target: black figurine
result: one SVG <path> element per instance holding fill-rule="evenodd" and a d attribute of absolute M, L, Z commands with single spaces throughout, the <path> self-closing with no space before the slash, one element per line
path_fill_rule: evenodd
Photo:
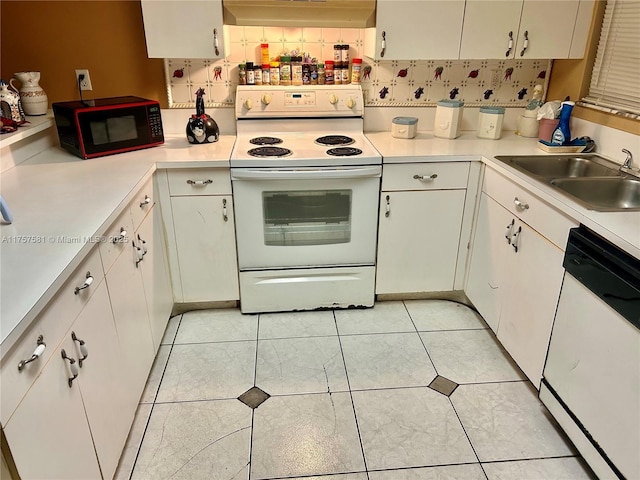
<path fill-rule="evenodd" d="M 199 88 L 196 93 L 196 114 L 191 116 L 186 127 L 186 133 L 189 143 L 196 144 L 213 143 L 218 141 L 219 137 L 219 129 L 217 124 L 209 115 L 205 113 L 204 101 L 203 97 L 205 93 L 203 88 Z"/>

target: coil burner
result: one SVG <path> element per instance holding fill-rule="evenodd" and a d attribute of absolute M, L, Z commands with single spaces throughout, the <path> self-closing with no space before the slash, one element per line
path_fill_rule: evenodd
<path fill-rule="evenodd" d="M 254 145 L 274 145 L 279 144 L 283 142 L 282 139 L 275 137 L 266 136 L 263 136 L 259 137 L 251 138 L 250 143 Z"/>
<path fill-rule="evenodd" d="M 359 155 L 363 153 L 361 149 L 350 147 L 339 147 L 335 148 L 328 149 L 326 153 L 332 156 L 354 156 Z"/>
<path fill-rule="evenodd" d="M 326 145 L 330 146 L 337 145 L 349 145 L 354 143 L 356 141 L 352 138 L 347 136 L 339 135 L 330 135 L 326 136 L 323 136 L 316 139 L 315 143 L 322 145 Z"/>
<path fill-rule="evenodd" d="M 285 157 L 291 155 L 292 151 L 286 148 L 269 146 L 260 147 L 251 149 L 247 152 L 250 156 L 258 157 Z"/>

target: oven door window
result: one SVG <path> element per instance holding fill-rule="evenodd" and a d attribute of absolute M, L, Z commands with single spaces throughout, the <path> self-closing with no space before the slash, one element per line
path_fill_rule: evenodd
<path fill-rule="evenodd" d="M 264 232 L 264 244 L 270 246 L 296 246 L 337 244 L 350 242 L 352 222 L 351 216 L 352 190 L 309 190 L 305 191 L 266 191 L 262 193 Z"/>

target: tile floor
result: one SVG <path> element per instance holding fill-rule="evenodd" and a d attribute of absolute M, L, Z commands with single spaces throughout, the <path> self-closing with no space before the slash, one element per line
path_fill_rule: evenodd
<path fill-rule="evenodd" d="M 171 319 L 145 390 L 116 477 L 120 479 L 323 479 L 327 480 L 508 479 L 590 479 L 594 478 L 537 398 L 535 390 L 496 341 L 494 335 L 474 311 L 458 303 L 436 300 L 378 302 L 373 309 L 246 315 L 234 309 L 189 312 Z M 236 398 L 255 386 L 268 394 L 267 399 L 253 410 Z"/>

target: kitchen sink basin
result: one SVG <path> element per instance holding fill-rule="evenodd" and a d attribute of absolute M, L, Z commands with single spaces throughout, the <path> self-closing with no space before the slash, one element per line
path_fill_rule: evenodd
<path fill-rule="evenodd" d="M 496 156 L 495 158 L 511 166 L 516 169 L 528 174 L 544 178 L 577 177 L 579 178 L 584 177 L 619 176 L 620 174 L 618 165 L 603 158 L 596 155 L 545 156 L 543 155 L 535 155 L 533 156 Z"/>
<path fill-rule="evenodd" d="M 640 210 L 640 179 L 617 177 L 595 177 L 593 178 L 556 178 L 549 182 L 552 186 L 573 197 L 577 203 L 581 204 L 587 208 L 599 211 L 623 211 Z"/>

